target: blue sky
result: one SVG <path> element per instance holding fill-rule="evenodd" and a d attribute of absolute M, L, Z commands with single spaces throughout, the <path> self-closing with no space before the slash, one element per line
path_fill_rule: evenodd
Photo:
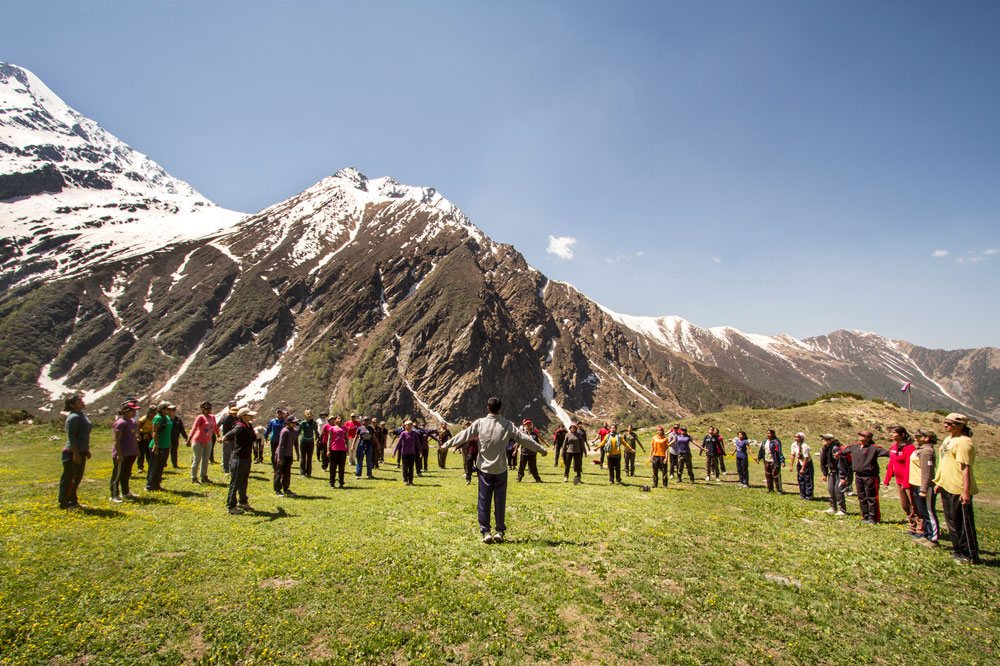
<path fill-rule="evenodd" d="M 701 326 L 730 325 L 750 332 L 805 337 L 844 328 L 865 329 L 931 347 L 1000 346 L 1000 75 L 1000 3 L 992 2 L 479 2 L 48 2 L 8 0 L 0 28 L 0 58 L 32 70 L 68 103 L 221 205 L 250 213 L 284 199 L 348 165 L 369 175 L 437 188 L 495 240 L 511 243 L 551 279 L 568 281 L 605 306 L 627 314 L 680 315 Z M 551 238 L 573 238 L 571 259 L 547 251 Z"/>

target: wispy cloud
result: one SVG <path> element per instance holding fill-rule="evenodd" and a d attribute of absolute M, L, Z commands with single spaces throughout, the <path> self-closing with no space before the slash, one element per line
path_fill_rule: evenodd
<path fill-rule="evenodd" d="M 575 238 L 566 236 L 560 237 L 556 237 L 549 235 L 549 243 L 546 252 L 554 255 L 562 259 L 569 260 L 573 258 L 574 254 L 572 247 L 577 241 Z"/>
<path fill-rule="evenodd" d="M 640 250 L 634 253 L 624 253 L 618 252 L 613 256 L 609 256 L 605 257 L 605 262 L 609 264 L 615 264 L 630 261 L 642 257 L 646 253 L 642 250 Z"/>
<path fill-rule="evenodd" d="M 938 249 L 933 252 L 932 256 L 936 258 L 949 256 L 948 255 L 950 254 L 948 250 L 940 249 Z"/>
<path fill-rule="evenodd" d="M 724 261 L 720 258 L 716 256 L 717 257 L 712 257 L 712 261 L 717 264 L 722 264 L 723 262 Z"/>
<path fill-rule="evenodd" d="M 984 250 L 972 250 L 964 254 L 956 259 L 956 263 L 961 264 L 973 264 L 978 263 L 990 257 L 1000 254 L 1000 248 L 991 248 Z"/>

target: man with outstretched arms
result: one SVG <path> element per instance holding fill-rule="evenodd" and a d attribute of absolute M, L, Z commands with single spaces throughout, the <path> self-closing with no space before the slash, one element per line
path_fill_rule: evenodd
<path fill-rule="evenodd" d="M 547 449 L 517 428 L 514 424 L 500 415 L 502 404 L 499 398 L 491 397 L 487 403 L 488 412 L 486 416 L 475 421 L 442 445 L 446 448 L 457 447 L 474 438 L 479 438 L 479 448 L 477 466 L 479 473 L 478 517 L 483 543 L 502 543 L 506 529 L 505 516 L 507 483 L 506 444 L 512 438 L 523 447 L 547 455 Z M 491 536 L 490 515 L 491 502 L 493 504 L 496 523 L 496 533 Z"/>

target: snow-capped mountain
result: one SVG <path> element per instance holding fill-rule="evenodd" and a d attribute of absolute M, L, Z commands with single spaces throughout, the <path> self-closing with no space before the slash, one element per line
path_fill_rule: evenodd
<path fill-rule="evenodd" d="M 663 420 L 731 405 L 773 406 L 840 389 L 898 400 L 902 381 L 914 382 L 914 406 L 962 409 L 983 418 L 998 418 L 1000 351 L 938 352 L 860 332 L 841 331 L 809 340 L 753 335 L 730 328 L 701 329 L 678 317 L 631 317 L 601 307 L 567 284 L 546 279 L 512 247 L 489 239 L 454 205 L 431 188 L 403 186 L 390 178 L 369 179 L 355 169 L 344 169 L 283 202 L 248 217 L 220 209 L 68 107 L 27 71 L 6 64 L 0 68 L 0 222 L 6 237 L 0 248 L 0 282 L 7 287 L 0 299 L 0 401 L 4 406 L 55 409 L 58 396 L 79 389 L 99 408 L 127 396 L 187 402 L 239 400 L 260 408 L 349 407 L 380 415 L 415 415 L 453 420 L 480 413 L 489 395 L 503 395 L 510 416 L 527 416 L 539 423 L 630 413 Z"/>
<path fill-rule="evenodd" d="M 211 233 L 233 225 L 243 215 L 217 207 L 185 183 L 168 175 L 160 166 L 102 129 L 99 125 L 69 107 L 30 71 L 0 62 L 0 231 L 0 285 L 7 286 L 35 277 L 65 277 L 103 261 L 130 256 L 162 247 L 173 241 Z"/>

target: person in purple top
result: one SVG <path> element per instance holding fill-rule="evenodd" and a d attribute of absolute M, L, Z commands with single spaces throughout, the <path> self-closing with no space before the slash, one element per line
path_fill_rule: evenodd
<path fill-rule="evenodd" d="M 410 486 L 414 485 L 413 480 L 414 462 L 420 447 L 420 436 L 413 427 L 413 421 L 407 420 L 403 426 L 403 430 L 397 434 L 398 439 L 393 453 L 394 457 L 398 453 L 402 459 L 402 468 L 403 482 L 404 486 Z"/>
<path fill-rule="evenodd" d="M 291 469 L 298 444 L 298 422 L 295 416 L 290 415 L 284 418 L 282 429 L 279 434 L 278 443 L 275 449 L 275 463 L 273 481 L 273 487 L 277 496 L 295 496 L 290 490 Z"/>
<path fill-rule="evenodd" d="M 110 501 L 114 503 L 122 502 L 123 498 L 132 499 L 137 497 L 130 492 L 129 483 L 132 469 L 139 452 L 137 438 L 137 426 L 134 418 L 138 405 L 132 402 L 124 402 L 118 412 L 118 417 L 113 426 L 114 437 L 112 447 L 113 469 L 110 486 Z"/>
<path fill-rule="evenodd" d="M 372 472 L 374 448 L 374 434 L 371 425 L 371 420 L 368 416 L 361 418 L 361 423 L 358 427 L 355 434 L 356 468 L 355 476 L 360 479 L 362 470 L 363 463 L 366 463 L 367 478 L 374 479 Z"/>
<path fill-rule="evenodd" d="M 686 466 L 690 480 L 693 484 L 695 480 L 693 473 L 691 447 L 693 438 L 688 435 L 687 427 L 682 427 L 675 440 L 675 446 L 677 450 L 678 462 L 677 477 L 679 483 L 682 479 L 685 466 Z"/>

